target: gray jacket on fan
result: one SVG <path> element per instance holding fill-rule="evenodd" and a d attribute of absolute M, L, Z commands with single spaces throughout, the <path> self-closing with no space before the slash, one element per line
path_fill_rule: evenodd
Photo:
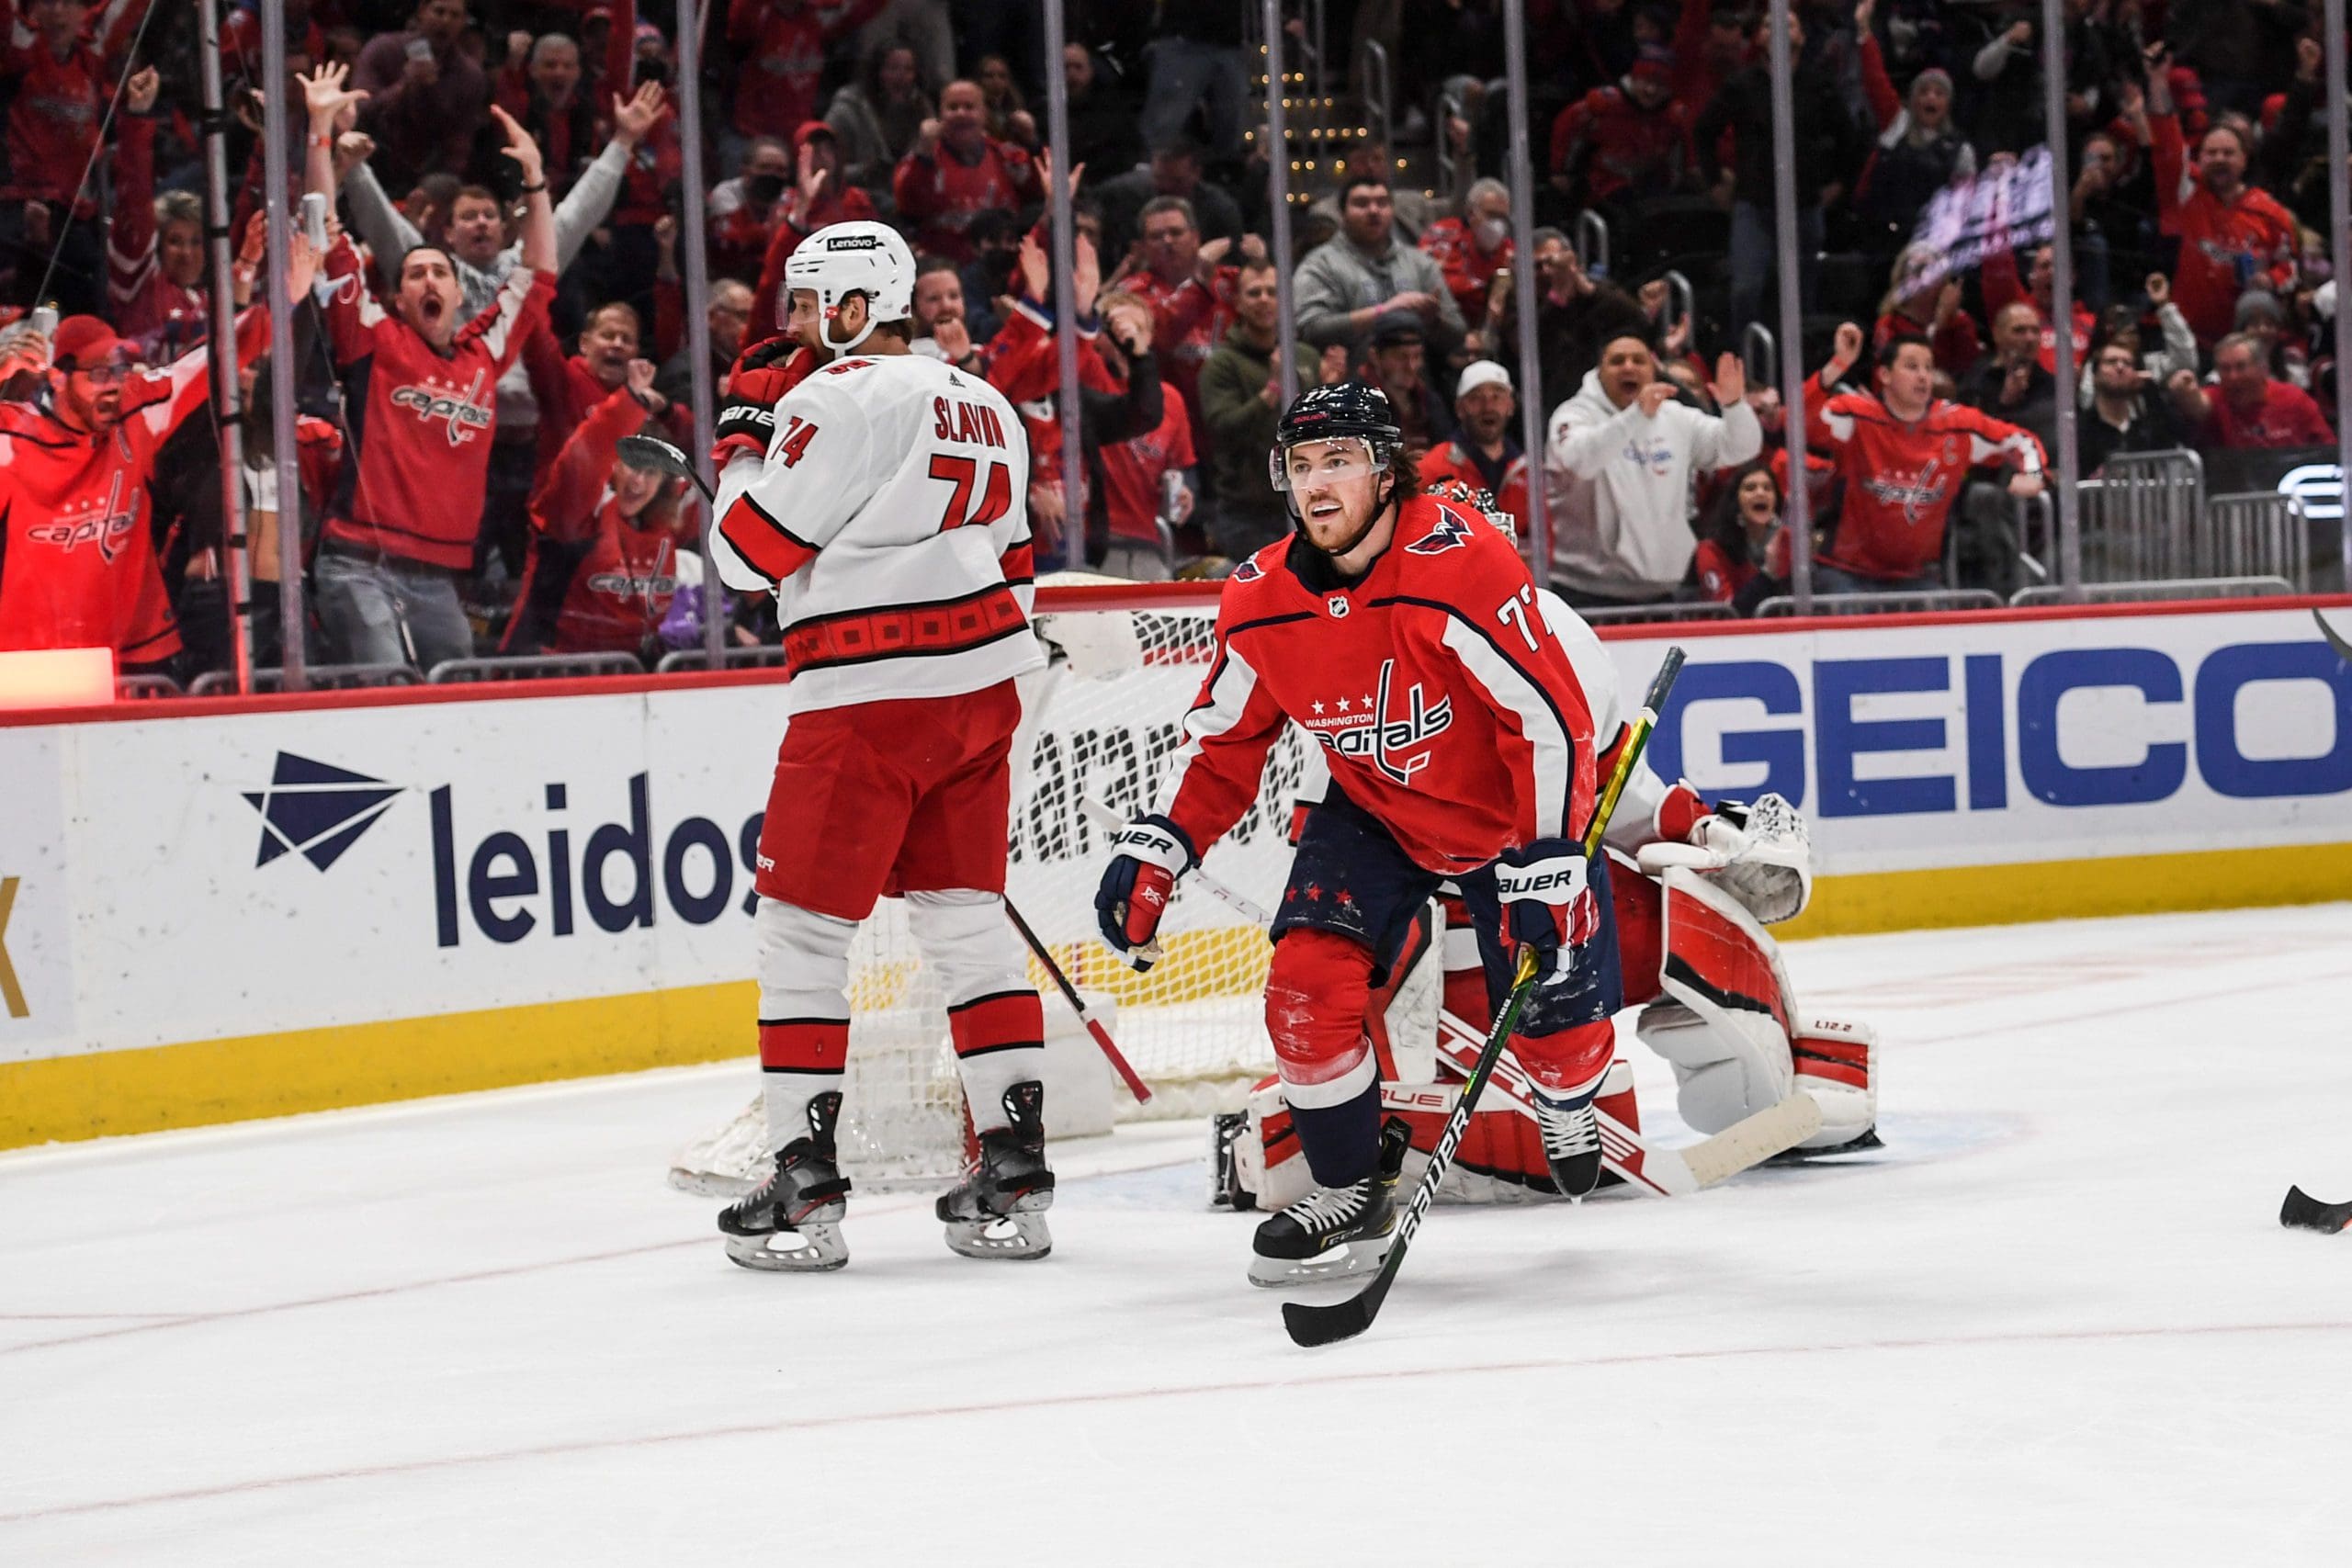
<path fill-rule="evenodd" d="M 1694 477 L 1754 458 L 1762 446 L 1761 427 L 1745 401 L 1735 403 L 1719 418 L 1681 401 L 1668 401 L 1652 419 L 1643 414 L 1638 398 L 1620 411 L 1610 400 L 1596 370 L 1586 373 L 1581 389 L 1552 416 L 1544 459 L 1547 507 L 1554 536 L 1552 572 L 1555 581 L 1569 589 L 1629 600 L 1663 599 L 1683 582 L 1697 542 L 1690 520 Z"/>

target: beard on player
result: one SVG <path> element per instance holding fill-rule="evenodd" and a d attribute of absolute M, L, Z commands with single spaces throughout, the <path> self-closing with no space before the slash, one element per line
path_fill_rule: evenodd
<path fill-rule="evenodd" d="M 1401 449 L 1391 451 L 1378 467 L 1363 439 L 1353 436 L 1293 446 L 1285 455 L 1296 529 L 1318 550 L 1339 562 L 1361 554 L 1358 568 L 1377 558 L 1393 532 L 1401 502 L 1419 493 L 1418 468 L 1411 455 Z"/>

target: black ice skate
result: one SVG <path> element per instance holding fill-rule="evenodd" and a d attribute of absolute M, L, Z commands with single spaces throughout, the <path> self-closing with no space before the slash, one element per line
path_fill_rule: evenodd
<path fill-rule="evenodd" d="M 1540 1087 L 1531 1086 L 1530 1103 L 1534 1111 L 1552 1179 L 1563 1195 L 1579 1201 L 1598 1187 L 1602 1171 L 1602 1150 L 1591 1093 L 1575 1101 L 1554 1101 Z"/>
<path fill-rule="evenodd" d="M 729 1258 L 745 1268 L 775 1271 L 821 1271 L 841 1269 L 849 1258 L 839 1228 L 852 1183 L 838 1171 L 834 1132 L 842 1097 L 836 1091 L 812 1097 L 806 1110 L 811 1135 L 791 1141 L 773 1156 L 773 1167 L 755 1189 L 722 1212 L 718 1221 Z M 798 1246 L 771 1246 L 797 1235 Z"/>
<path fill-rule="evenodd" d="M 936 1201 L 935 1213 L 944 1224 L 946 1244 L 954 1252 L 968 1258 L 1015 1260 L 1037 1259 L 1050 1253 L 1051 1237 L 1042 1214 L 1053 1201 L 1055 1179 L 1045 1158 L 1042 1117 L 1043 1085 L 1027 1079 L 1006 1089 L 1003 1101 L 1012 1125 L 979 1134 L 978 1154 L 964 1181 Z"/>
<path fill-rule="evenodd" d="M 1409 1142 L 1409 1128 L 1401 1119 L 1390 1119 L 1383 1129 L 1378 1165 L 1372 1174 L 1345 1188 L 1320 1188 L 1261 1224 L 1256 1230 L 1249 1277 L 1253 1283 L 1272 1289 L 1339 1280 L 1377 1269 L 1384 1259 L 1396 1222 L 1395 1192 Z"/>

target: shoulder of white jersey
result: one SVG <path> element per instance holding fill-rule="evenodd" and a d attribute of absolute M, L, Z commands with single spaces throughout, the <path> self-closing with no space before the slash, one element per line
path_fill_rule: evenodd
<path fill-rule="evenodd" d="M 1604 749 L 1612 742 L 1624 718 L 1619 689 L 1620 680 L 1614 661 L 1590 625 L 1551 589 L 1540 587 L 1536 596 L 1547 626 L 1562 646 L 1584 695 L 1597 744 Z"/>

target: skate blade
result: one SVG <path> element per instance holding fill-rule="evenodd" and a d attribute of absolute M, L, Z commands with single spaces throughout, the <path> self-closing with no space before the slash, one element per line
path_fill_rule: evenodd
<path fill-rule="evenodd" d="M 1286 1289 L 1306 1287 L 1340 1280 L 1376 1270 L 1385 1260 L 1390 1238 L 1385 1237 L 1353 1243 L 1311 1260 L 1253 1258 L 1247 1273 L 1250 1283 L 1264 1289 Z"/>
<path fill-rule="evenodd" d="M 946 1245 L 957 1255 L 974 1258 L 1013 1261 L 1041 1258 L 1051 1252 L 1051 1235 L 1040 1213 L 1046 1204 L 1038 1202 L 1001 1217 L 978 1221 L 950 1220 L 944 1224 Z M 1050 1201 L 1050 1193 L 1032 1195 Z"/>
<path fill-rule="evenodd" d="M 745 1236 L 727 1235 L 722 1237 L 729 1258 L 742 1268 L 763 1271 L 799 1272 L 831 1271 L 843 1267 L 848 1260 L 848 1251 L 836 1224 L 809 1220 L 796 1231 L 785 1231 Z M 772 1247 L 796 1235 L 801 1239 L 799 1247 Z"/>

